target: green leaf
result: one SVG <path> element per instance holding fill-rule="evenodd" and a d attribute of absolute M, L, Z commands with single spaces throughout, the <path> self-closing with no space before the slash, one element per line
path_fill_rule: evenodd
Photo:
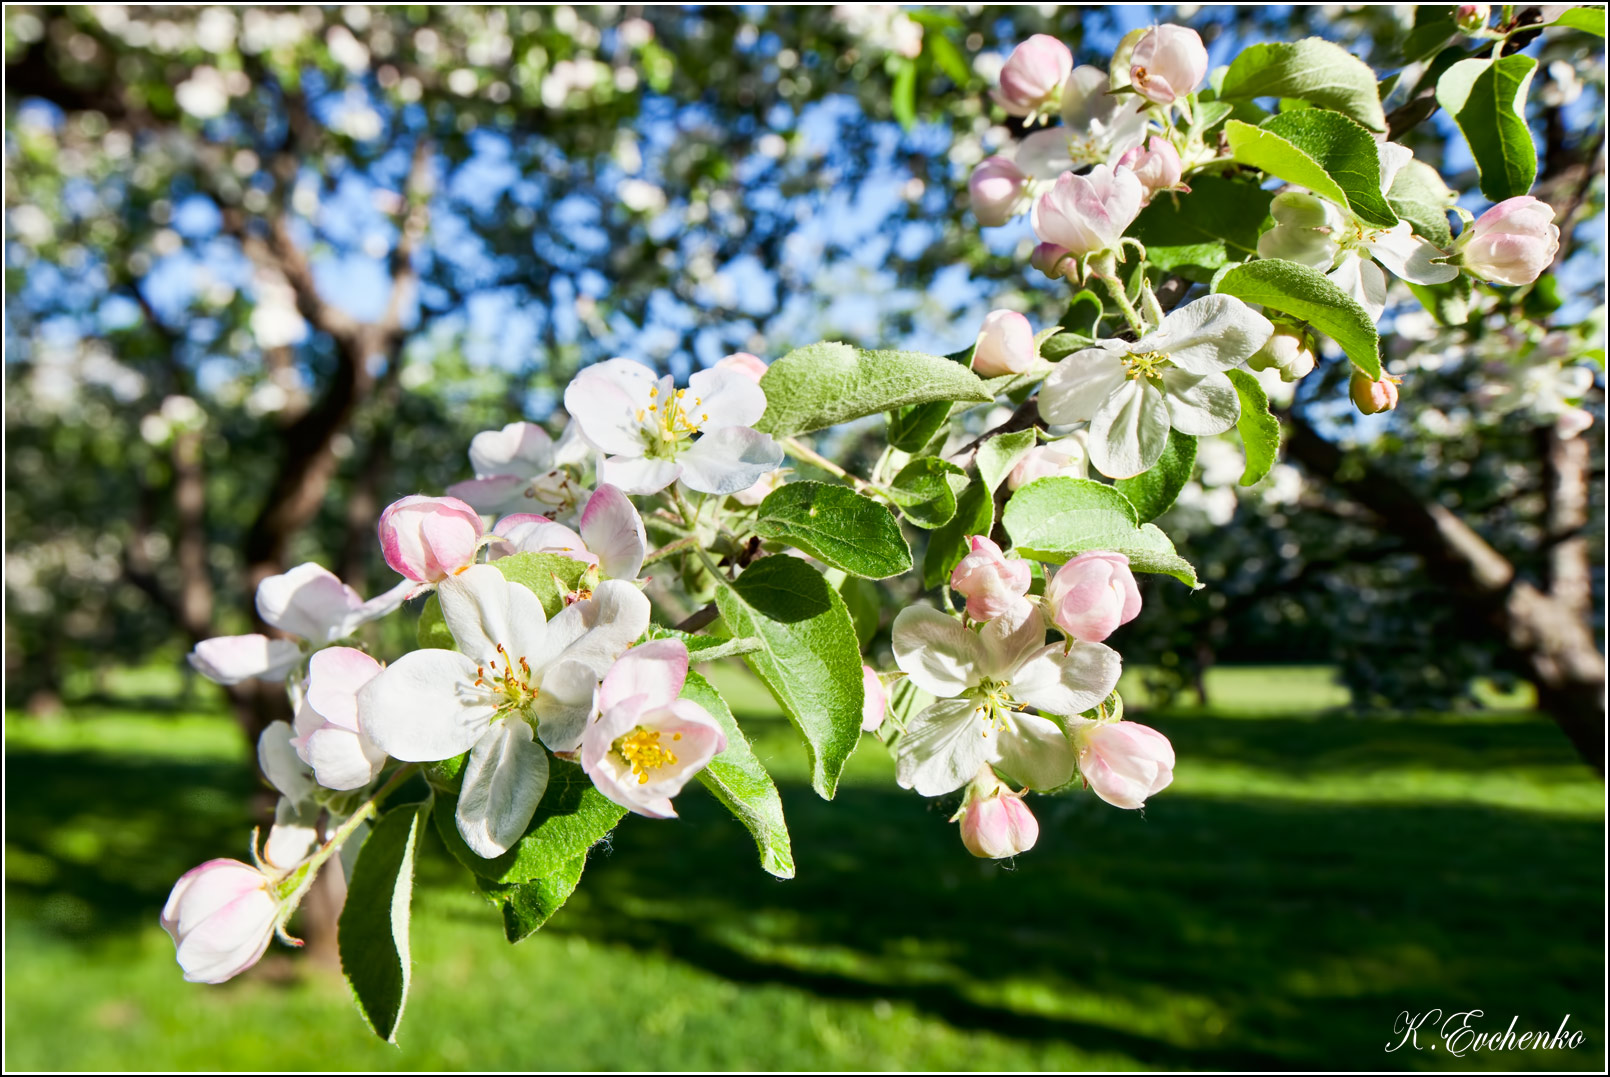
<path fill-rule="evenodd" d="M 887 489 L 889 496 L 913 524 L 926 529 L 937 528 L 949 521 L 956 514 L 956 489 L 952 484 L 953 479 L 965 474 L 959 467 L 934 457 L 920 457 L 910 461 L 891 481 Z"/>
<path fill-rule="evenodd" d="M 1053 334 L 1040 345 L 1040 357 L 1049 361 L 1058 361 L 1075 352 L 1093 346 L 1096 338 L 1072 332 L 1063 331 Z"/>
<path fill-rule="evenodd" d="M 1092 480 L 1056 476 L 1038 479 L 1018 489 L 1006 504 L 1002 521 L 1020 555 L 1040 560 L 1061 561 L 1094 549 L 1126 553 L 1134 570 L 1171 575 L 1195 589 L 1198 585 L 1194 568 L 1177 554 L 1167 536 L 1152 524 L 1141 524 L 1135 507 L 1115 488 Z"/>
<path fill-rule="evenodd" d="M 1439 104 L 1455 120 L 1465 137 L 1476 162 L 1482 194 L 1494 203 L 1529 192 L 1537 174 L 1537 153 L 1524 114 L 1527 92 L 1537 61 L 1520 53 L 1495 60 L 1471 59 L 1455 63 L 1437 80 L 1436 97 Z"/>
<path fill-rule="evenodd" d="M 416 632 L 418 647 L 451 650 L 455 650 L 457 645 L 442 615 L 438 596 L 434 594 L 429 595 L 422 609 Z"/>
<path fill-rule="evenodd" d="M 1469 318 L 1472 289 L 1470 278 L 1462 275 L 1451 282 L 1434 285 L 1421 285 L 1410 282 L 1404 282 L 1427 311 L 1442 325 L 1455 326 L 1466 324 Z"/>
<path fill-rule="evenodd" d="M 1197 451 L 1197 437 L 1171 429 L 1164 453 L 1152 467 L 1140 475 L 1115 481 L 1114 485 L 1134 506 L 1139 522 L 1145 522 L 1157 518 L 1173 504 L 1182 488 L 1191 478 Z"/>
<path fill-rule="evenodd" d="M 376 821 L 360 850 L 338 923 L 338 947 L 342 968 L 366 1022 L 385 1041 L 395 1043 L 411 977 L 409 926 L 415 855 L 427 803 L 396 807 Z"/>
<path fill-rule="evenodd" d="M 860 648 L 844 601 L 819 573 L 798 558 L 773 554 L 750 565 L 735 581 L 719 580 L 716 598 L 722 616 L 735 634 L 760 638 L 763 648 L 744 656 L 747 664 L 759 675 L 805 740 L 812 767 L 812 786 L 825 799 L 832 799 L 843 765 L 859 740 L 863 690 Z"/>
<path fill-rule="evenodd" d="M 1402 41 L 1402 53 L 1405 61 L 1411 64 L 1435 55 L 1459 32 L 1453 7 L 1421 5 L 1416 10 L 1414 25 Z"/>
<path fill-rule="evenodd" d="M 1571 8 L 1560 15 L 1550 26 L 1564 27 L 1580 30 L 1601 38 L 1606 37 L 1606 9 L 1601 6 L 1580 6 Z"/>
<path fill-rule="evenodd" d="M 796 350 L 773 363 L 760 381 L 769 405 L 756 428 L 779 437 L 805 433 L 882 411 L 933 401 L 988 402 L 993 399 L 976 375 L 962 365 L 938 356 L 902 351 L 864 351 L 842 343 L 824 342 Z"/>
<path fill-rule="evenodd" d="M 538 596 L 549 619 L 555 616 L 565 607 L 565 596 L 577 588 L 588 567 L 582 562 L 555 554 L 520 552 L 490 562 L 508 580 L 522 584 Z"/>
<path fill-rule="evenodd" d="M 1307 322 L 1335 340 L 1354 364 L 1375 379 L 1380 377 L 1378 334 L 1373 319 L 1349 296 L 1317 270 L 1284 260 L 1262 259 L 1231 268 L 1218 281 L 1216 291 L 1292 315 Z"/>
<path fill-rule="evenodd" d="M 972 80 L 972 73 L 969 65 L 958 47 L 943 33 L 936 32 L 924 35 L 924 46 L 939 68 L 961 89 L 968 87 Z"/>
<path fill-rule="evenodd" d="M 910 453 L 916 453 L 923 449 L 945 425 L 950 416 L 951 404 L 947 401 L 935 401 L 894 410 L 888 413 L 888 440 L 894 448 Z"/>
<path fill-rule="evenodd" d="M 786 879 L 795 877 L 795 866 L 780 797 L 771 777 L 756 755 L 719 692 L 700 673 L 689 671 L 681 696 L 700 705 L 720 724 L 726 736 L 727 747 L 698 773 L 698 778 L 752 834 L 759 849 L 762 868 L 774 876 Z"/>
<path fill-rule="evenodd" d="M 863 578 L 847 575 L 837 588 L 850 614 L 859 645 L 864 648 L 876 634 L 880 625 L 882 605 L 881 593 L 876 585 Z"/>
<path fill-rule="evenodd" d="M 975 465 L 988 490 L 992 493 L 1005 481 L 1013 468 L 1036 444 L 1038 434 L 1032 429 L 999 435 L 988 439 L 979 446 L 975 458 Z"/>
<path fill-rule="evenodd" d="M 1267 395 L 1256 377 L 1245 370 L 1234 369 L 1227 372 L 1240 397 L 1241 409 L 1237 427 L 1244 444 L 1246 464 L 1240 485 L 1249 486 L 1259 481 L 1268 474 L 1277 456 L 1280 434 L 1279 421 L 1270 413 Z"/>
<path fill-rule="evenodd" d="M 1307 38 L 1296 42 L 1255 44 L 1241 51 L 1226 72 L 1218 92 L 1219 99 L 1270 97 L 1297 99 L 1347 115 L 1372 131 L 1385 132 L 1386 122 L 1378 93 L 1375 75 L 1370 66 L 1338 45 L 1319 38 Z"/>
<path fill-rule="evenodd" d="M 1259 234 L 1270 221 L 1268 206 L 1274 194 L 1253 184 L 1207 174 L 1192 176 L 1190 193 L 1154 198 L 1135 221 L 1129 233 L 1146 247 L 1148 262 L 1169 273 L 1175 273 L 1205 283 L 1215 271 L 1232 262 L 1256 258 Z"/>
<path fill-rule="evenodd" d="M 976 480 L 969 483 L 957 500 L 957 510 L 950 521 L 932 533 L 924 559 L 923 570 L 924 589 L 931 589 L 947 584 L 951 573 L 970 548 L 969 537 L 973 535 L 989 535 L 994 525 L 994 502 L 992 492 L 983 481 Z"/>
<path fill-rule="evenodd" d="M 1346 207 L 1362 221 L 1380 227 L 1392 227 L 1398 219 L 1381 192 L 1378 146 L 1367 130 L 1338 113 L 1320 109 L 1310 109 L 1273 116 L 1256 129 L 1233 119 L 1225 127 L 1234 158 L 1279 178 L 1311 189 L 1314 193 Z"/>
<path fill-rule="evenodd" d="M 1068 308 L 1059 324 L 1071 332 L 1089 341 L 1099 337 L 1099 323 L 1105 312 L 1104 299 L 1091 289 L 1083 288 L 1070 299 Z M 1047 358 L 1056 358 L 1047 354 L 1042 345 L 1041 356 Z"/>
<path fill-rule="evenodd" d="M 911 552 L 895 518 L 886 507 L 846 487 L 810 481 L 797 481 L 775 489 L 760 505 L 755 527 L 761 536 L 789 543 L 829 565 L 868 579 L 881 579 L 902 574 L 912 568 Z"/>
<path fill-rule="evenodd" d="M 520 942 L 540 929 L 565 903 L 575 890 L 586 864 L 587 854 L 583 852 L 551 875 L 525 883 L 511 884 L 498 884 L 476 876 L 477 885 L 501 908 L 506 938 L 511 943 Z"/>
<path fill-rule="evenodd" d="M 443 793 L 437 795 L 433 814 L 438 832 L 452 855 L 476 874 L 495 883 L 512 884 L 532 882 L 561 873 L 567 865 L 608 834 L 627 812 L 599 792 L 578 764 L 551 756 L 549 782 L 525 835 L 506 853 L 494 859 L 483 859 L 467 847 L 458 831 L 455 817 L 457 797 Z"/>
<path fill-rule="evenodd" d="M 909 59 L 903 59 L 897 64 L 890 96 L 891 113 L 902 127 L 909 130 L 916 121 L 915 103 L 917 72 L 915 63 Z"/>
<path fill-rule="evenodd" d="M 1437 170 L 1422 162 L 1412 159 L 1399 170 L 1387 195 L 1388 201 L 1399 217 L 1410 222 L 1416 234 L 1441 247 L 1448 248 L 1453 240 L 1447 214 L 1457 198 L 1443 181 Z"/>

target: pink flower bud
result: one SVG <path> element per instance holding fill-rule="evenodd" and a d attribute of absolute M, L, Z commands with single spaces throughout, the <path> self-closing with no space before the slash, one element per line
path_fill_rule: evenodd
<path fill-rule="evenodd" d="M 281 912 L 280 903 L 271 891 L 273 880 L 254 867 L 231 859 L 214 859 L 188 871 L 176 883 L 161 914 L 161 924 L 175 942 L 178 960 L 188 982 L 222 983 L 254 965 L 265 952 Z"/>
<path fill-rule="evenodd" d="M 1016 47 L 1001 70 L 999 87 L 994 91 L 994 98 L 1010 115 L 1029 116 L 1059 106 L 1064 83 L 1073 69 L 1073 57 L 1069 49 L 1050 35 L 1036 34 Z"/>
<path fill-rule="evenodd" d="M 1041 272 L 1050 279 L 1057 280 L 1065 278 L 1074 267 L 1071 252 L 1058 244 L 1042 242 L 1036 245 L 1030 256 L 1030 265 Z"/>
<path fill-rule="evenodd" d="M 1594 421 L 1592 414 L 1585 409 L 1578 407 L 1568 407 L 1561 412 L 1556 420 L 1556 430 L 1562 439 L 1569 440 L 1578 436 L 1591 427 Z"/>
<path fill-rule="evenodd" d="M 1372 381 L 1363 372 L 1354 371 L 1350 383 L 1350 397 L 1361 414 L 1370 415 L 1395 409 L 1398 402 L 1399 392 L 1397 387 L 1400 379 L 1386 374 L 1380 380 Z"/>
<path fill-rule="evenodd" d="M 1207 52 L 1198 33 L 1189 28 L 1172 25 L 1161 25 L 1151 29 L 1138 41 L 1131 56 L 1130 78 L 1133 88 L 1146 99 L 1158 104 L 1171 104 L 1178 98 L 1191 94 L 1201 83 L 1207 74 L 1209 63 Z"/>
<path fill-rule="evenodd" d="M 1521 285 L 1535 281 L 1551 264 L 1559 248 L 1559 229 L 1554 223 L 1554 212 L 1549 205 L 1531 196 L 1518 196 L 1499 203 L 1482 214 L 1470 228 L 1470 240 L 1462 245 L 1461 264 L 1484 279 L 1508 285 Z"/>
<path fill-rule="evenodd" d="M 1007 223 L 1023 211 L 1026 177 L 1011 159 L 998 155 L 987 158 L 975 167 L 969 178 L 969 194 L 972 208 L 981 225 L 987 227 L 997 227 Z"/>
<path fill-rule="evenodd" d="M 950 578 L 951 587 L 968 598 L 966 608 L 968 616 L 977 621 L 993 620 L 1024 604 L 1033 571 L 1026 561 L 1005 559 L 999 546 L 984 535 L 970 537 L 970 552 L 958 563 Z"/>
<path fill-rule="evenodd" d="M 1485 28 L 1490 20 L 1490 5 L 1482 4 L 1463 4 L 1456 7 L 1456 22 L 1460 30 L 1467 35 L 1472 34 Z"/>
<path fill-rule="evenodd" d="M 1078 756 L 1079 771 L 1084 780 L 1101 799 L 1119 808 L 1141 809 L 1146 798 L 1171 784 L 1176 760 L 1174 750 L 1166 737 L 1150 727 L 1127 721 L 1100 721 L 1074 718 L 1072 732 Z"/>
<path fill-rule="evenodd" d="M 987 314 L 975 345 L 971 368 L 978 376 L 989 378 L 1026 372 L 1033 364 L 1038 355 L 1033 330 L 1025 315 L 1009 310 L 997 310 Z"/>
<path fill-rule="evenodd" d="M 962 842 L 971 854 L 978 858 L 1003 859 L 1027 851 L 1036 844 L 1039 829 L 1037 821 L 1022 799 L 996 777 L 986 764 L 968 788 L 967 799 L 960 816 Z"/>
<path fill-rule="evenodd" d="M 879 729 L 885 717 L 887 705 L 887 694 L 880 678 L 870 666 L 863 665 L 863 676 L 864 698 L 861 728 L 863 732 L 874 732 Z"/>
<path fill-rule="evenodd" d="M 1131 169 L 1147 190 L 1147 201 L 1159 191 L 1184 189 L 1182 182 L 1182 163 L 1178 152 L 1171 142 L 1158 136 L 1152 136 L 1144 148 L 1138 146 L 1129 150 L 1120 157 L 1117 164 Z"/>
<path fill-rule="evenodd" d="M 390 566 L 407 578 L 424 583 L 435 583 L 474 563 L 482 528 L 480 515 L 467 504 L 455 498 L 412 495 L 394 502 L 382 513 L 378 527 L 384 558 Z"/>
<path fill-rule="evenodd" d="M 732 369 L 749 377 L 758 384 L 768 369 L 768 363 L 753 354 L 740 352 L 729 355 L 720 360 L 713 366 L 717 369 Z"/>
<path fill-rule="evenodd" d="M 1125 231 L 1138 215 L 1146 191 L 1131 169 L 1099 165 L 1083 176 L 1063 172 L 1052 188 L 1036 201 L 1031 212 L 1032 228 L 1040 242 L 1060 245 L 1074 255 L 1089 254 L 1116 248 Z"/>
<path fill-rule="evenodd" d="M 1277 325 L 1274 333 L 1263 347 L 1247 360 L 1248 367 L 1254 371 L 1276 369 L 1284 382 L 1297 382 L 1315 368 L 1315 358 L 1311 341 L 1306 334 L 1283 325 Z"/>
<path fill-rule="evenodd" d="M 1088 455 L 1082 443 L 1073 436 L 1055 442 L 1030 449 L 1014 466 L 1007 479 L 1008 489 L 1013 491 L 1039 478 L 1061 476 L 1088 478 Z"/>
<path fill-rule="evenodd" d="M 1141 610 L 1141 597 L 1126 556 L 1117 552 L 1093 551 L 1078 556 L 1066 563 L 1047 584 L 1044 600 L 1055 624 L 1073 638 L 1087 642 L 1101 642 L 1120 626 L 1134 619 Z"/>

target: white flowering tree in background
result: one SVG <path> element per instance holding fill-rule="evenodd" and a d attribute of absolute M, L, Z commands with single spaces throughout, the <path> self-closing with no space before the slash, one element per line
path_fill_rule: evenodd
<path fill-rule="evenodd" d="M 196 671 L 234 691 L 279 802 L 244 860 L 210 860 L 180 878 L 161 914 L 187 979 L 217 984 L 254 965 L 316 886 L 345 879 L 339 957 L 374 1032 L 394 1040 L 412 975 L 407 924 L 415 861 L 428 826 L 496 908 L 511 942 L 537 932 L 582 882 L 589 852 L 631 813 L 668 827 L 687 783 L 702 783 L 753 834 L 763 871 L 790 879 L 795 862 L 778 790 L 702 663 L 739 659 L 765 684 L 808 750 L 813 791 L 830 800 L 852 751 L 889 750 L 900 786 L 946 802 L 972 855 L 1005 859 L 1035 846 L 1039 797 L 1089 795 L 1131 811 L 1168 788 L 1177 760 L 1167 738 L 1126 714 L 1118 679 L 1143 632 L 1213 637 L 1217 566 L 1276 536 L 1304 513 L 1332 532 L 1365 514 L 1515 657 L 1541 702 L 1591 760 L 1603 749 L 1603 660 L 1586 615 L 1594 595 L 1584 525 L 1604 312 L 1552 271 L 1598 209 L 1602 144 L 1559 131 L 1576 67 L 1552 60 L 1542 156 L 1526 120 L 1538 51 L 1603 40 L 1603 9 L 1461 7 L 1382 12 L 1399 51 L 1374 67 L 1334 40 L 1266 27 L 1216 67 L 1197 28 L 1166 22 L 1097 38 L 1022 31 L 1003 49 L 989 19 L 861 5 L 767 24 L 681 13 L 590 22 L 571 11 L 458 14 L 201 9 L 159 22 L 101 11 L 7 15 L 9 87 L 76 118 L 70 134 L 35 115 L 8 135 L 13 264 L 25 266 L 30 392 L 47 397 L 60 265 L 124 299 L 129 320 L 79 338 L 81 380 L 163 402 L 139 421 L 149 488 L 110 569 L 170 610 Z M 967 321 L 965 348 L 873 348 L 835 338 L 771 352 L 771 335 L 810 339 L 813 311 L 783 302 L 734 321 L 751 299 L 710 295 L 764 264 L 784 293 L 810 219 L 793 187 L 820 166 L 754 119 L 763 81 L 807 98 L 817 81 L 872 76 L 867 98 L 908 129 L 949 133 L 903 191 L 914 224 L 929 200 L 949 216 L 920 256 L 889 255 L 920 290 L 958 264 L 1009 282 Z M 1521 414 L 1542 444 L 1546 572 L 1533 580 L 1457 511 L 1367 456 L 1379 440 L 1430 458 Z M 519 295 L 547 291 L 539 377 L 467 406 L 405 350 L 462 316 L 478 273 Z M 238 463 L 267 493 L 240 531 L 234 570 L 256 599 L 252 632 L 214 631 L 205 399 L 223 382 L 275 452 Z M 351 182 L 375 215 L 357 243 L 386 268 L 354 314 L 317 242 L 355 227 L 337 211 Z M 705 90 L 742 135 L 744 153 L 694 155 L 648 113 Z M 681 296 L 699 364 L 609 357 L 602 345 L 655 322 L 663 296 Z M 183 328 L 161 306 L 163 257 L 222 243 L 252 301 L 222 280 L 184 294 Z M 339 573 L 288 556 L 330 499 L 346 541 Z M 396 480 L 397 418 L 415 397 L 431 405 L 409 428 L 432 463 Z M 753 220 L 728 189 L 749 168 L 782 171 Z M 1279 522 L 1230 532 L 1238 484 Z M 359 413 L 367 415 L 365 459 L 338 481 Z M 643 176 L 643 144 L 655 141 L 675 184 Z M 248 389 L 220 355 L 239 352 L 263 367 Z M 1002 253 L 978 230 L 1007 227 L 1024 240 Z M 723 57 L 679 64 L 666 41 Z M 1445 174 L 1454 142 L 1472 163 L 1470 176 Z M 107 223 L 133 199 L 145 228 Z M 447 240 L 478 227 L 475 260 Z M 1386 426 L 1424 392 L 1413 427 Z M 152 542 L 156 515 L 171 515 L 172 542 Z M 1441 124 L 1447 133 L 1423 156 L 1419 132 Z M 926 321 L 907 307 L 903 337 L 920 337 Z M 460 360 L 439 336 L 438 371 Z"/>

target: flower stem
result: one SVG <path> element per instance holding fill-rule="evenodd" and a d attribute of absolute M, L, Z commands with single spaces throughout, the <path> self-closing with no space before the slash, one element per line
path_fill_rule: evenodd
<path fill-rule="evenodd" d="M 1101 279 L 1123 315 L 1130 328 L 1139 336 L 1145 333 L 1145 325 L 1140 315 L 1127 297 L 1123 283 L 1113 266 L 1112 271 L 1099 272 Z"/>
<path fill-rule="evenodd" d="M 305 861 L 290 873 L 282 885 L 283 916 L 287 918 L 311 886 L 315 876 L 324 863 L 340 849 L 361 824 L 376 816 L 381 801 L 418 770 L 420 764 L 410 763 L 397 769 L 385 783 L 333 832 L 328 840 Z"/>
<path fill-rule="evenodd" d="M 686 550 L 697 543 L 697 535 L 687 535 L 647 554 L 643 562 L 645 566 Z"/>

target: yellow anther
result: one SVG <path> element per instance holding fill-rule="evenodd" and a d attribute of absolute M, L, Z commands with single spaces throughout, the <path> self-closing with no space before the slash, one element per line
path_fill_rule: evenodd
<path fill-rule="evenodd" d="M 638 728 L 615 741 L 615 750 L 630 765 L 632 773 L 638 776 L 638 784 L 644 784 L 649 780 L 650 772 L 676 763 L 679 759 L 673 752 L 659 744 L 660 731 Z M 680 740 L 680 734 L 674 734 L 672 740 Z"/>

